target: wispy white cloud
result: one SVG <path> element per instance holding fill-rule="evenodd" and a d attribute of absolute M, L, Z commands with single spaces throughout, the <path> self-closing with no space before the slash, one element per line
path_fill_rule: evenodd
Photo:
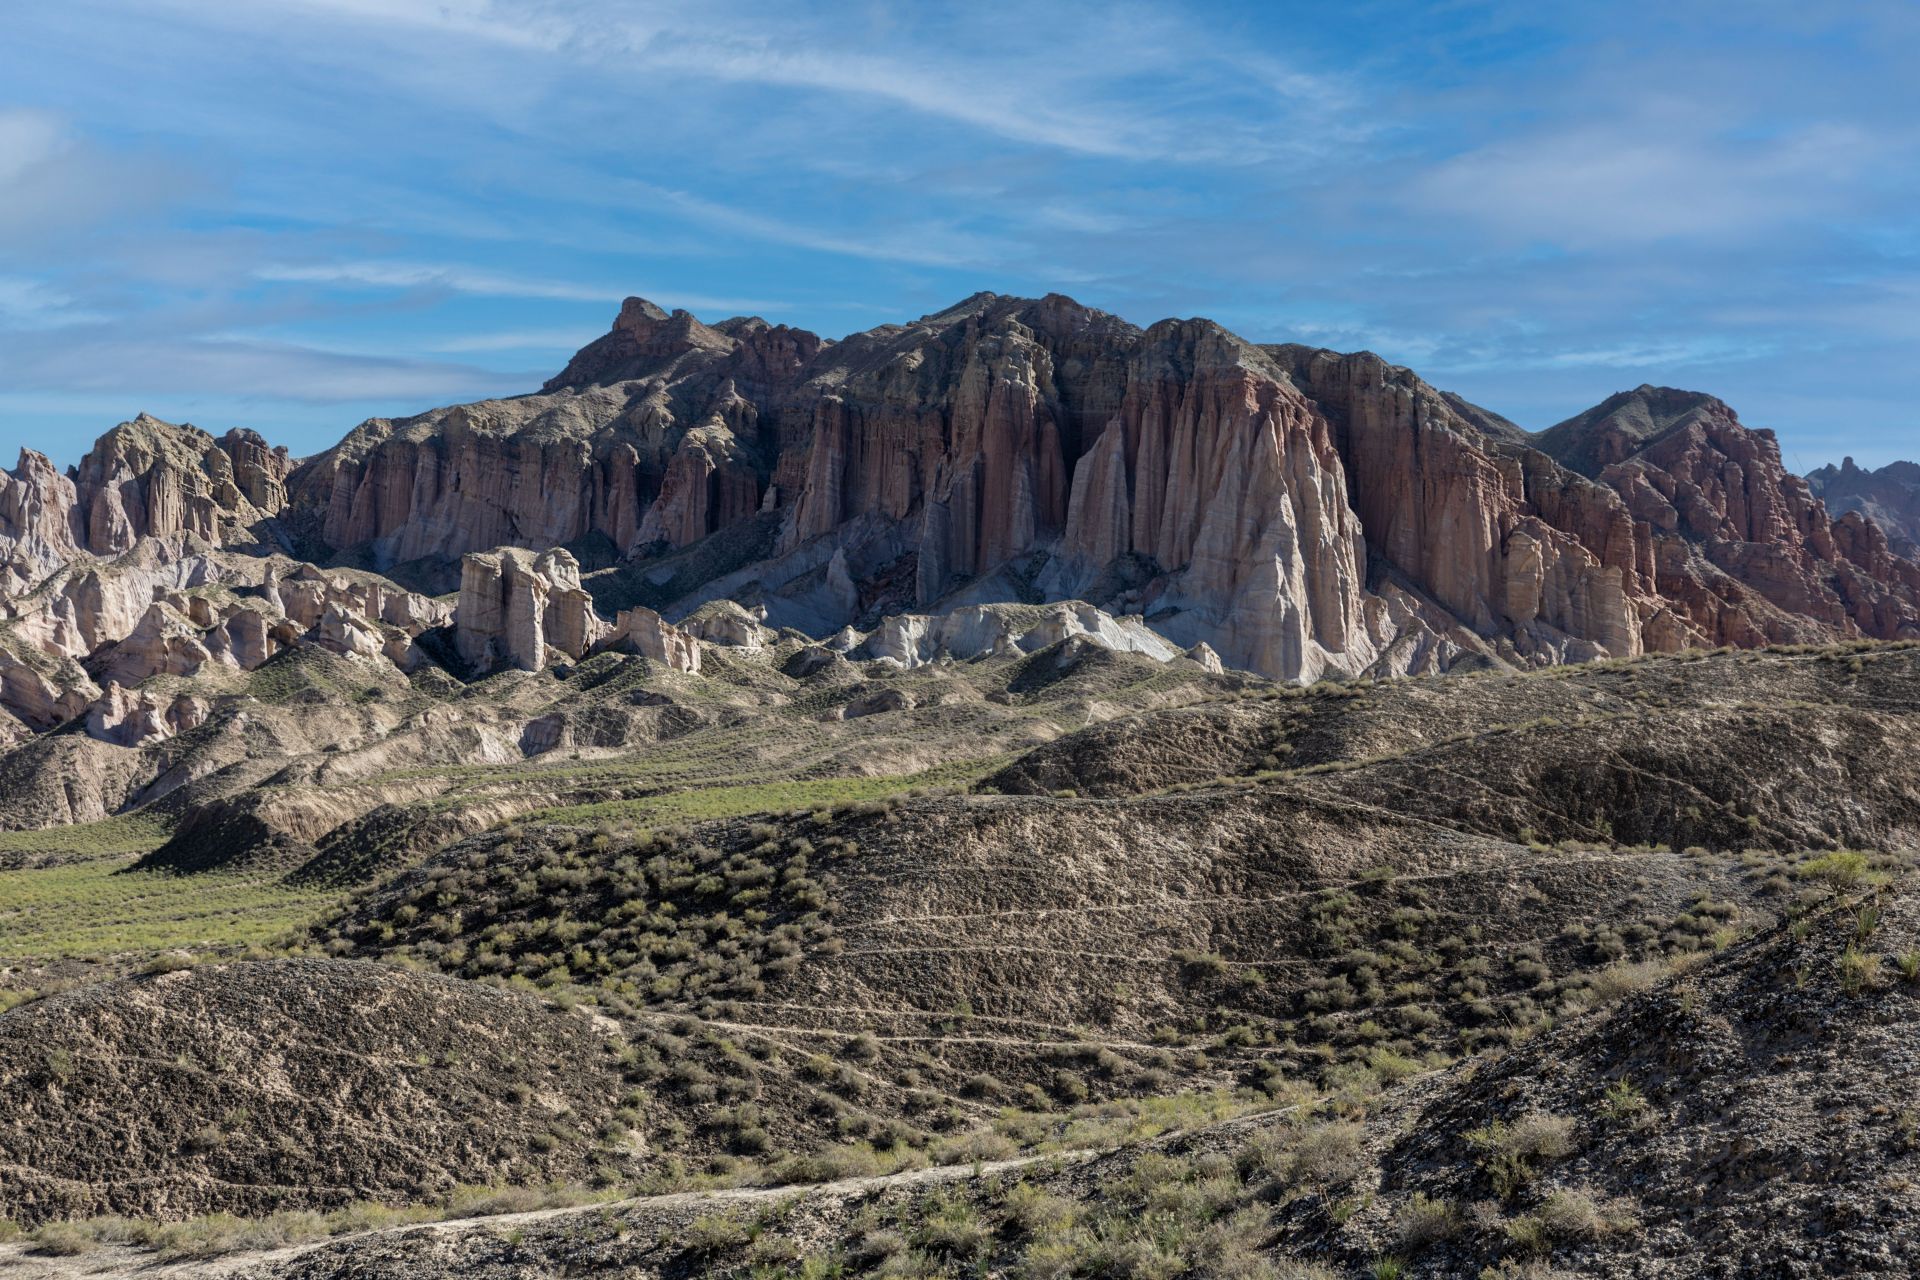
<path fill-rule="evenodd" d="M 1888 140 L 1849 124 L 1813 124 L 1760 138 L 1702 125 L 1706 107 L 1675 101 L 1622 122 L 1574 125 L 1495 141 L 1440 163 L 1408 186 L 1407 203 L 1413 210 L 1453 215 L 1526 240 L 1580 248 L 1643 245 L 1664 240 L 1745 236 L 1847 208 L 1852 182 L 1889 158 Z"/>
<path fill-rule="evenodd" d="M 599 286 L 523 277 L 461 266 L 379 261 L 350 261 L 302 264 L 270 264 L 257 269 L 255 276 L 262 281 L 400 290 L 439 290 L 485 296 L 591 302 L 617 301 L 624 295 L 617 285 Z"/>
<path fill-rule="evenodd" d="M 0 107 L 0 203 L 0 257 L 9 249 L 18 251 L 45 234 L 69 235 L 107 218 L 148 215 L 168 206 L 182 188 L 182 176 L 147 156 L 114 157 L 87 143 L 63 116 L 46 110 Z M 139 192 L 140 200 L 129 205 L 128 192 Z"/>
<path fill-rule="evenodd" d="M 105 318 L 100 313 L 81 307 L 71 296 L 44 282 L 22 277 L 0 276 L 0 323 L 45 328 L 97 322 Z"/>
<path fill-rule="evenodd" d="M 632 45 L 655 67 L 682 74 L 864 98 L 989 132 L 1011 140 L 1053 147 L 1094 156 L 1125 157 L 1158 151 L 1143 121 L 1120 111 L 1102 112 L 1071 100 L 1040 98 L 1021 88 L 929 58 L 915 61 L 842 50 L 831 53 L 803 48 L 779 48 L 769 42 L 729 39 L 716 32 L 671 32 L 652 33 Z"/>
<path fill-rule="evenodd" d="M 0 184 L 11 185 L 25 181 L 35 169 L 71 150 L 73 143 L 58 119 L 49 112 L 29 109 L 0 110 Z"/>
<path fill-rule="evenodd" d="M 800 220 L 747 210 L 687 192 L 636 182 L 627 185 L 640 197 L 713 229 L 813 251 L 870 260 L 948 267 L 976 266 L 1003 258 L 1013 247 L 1003 241 L 936 221 L 918 221 L 904 228 L 881 230 L 869 235 L 840 233 L 818 229 Z"/>
<path fill-rule="evenodd" d="M 518 351 L 575 351 L 599 335 L 577 329 L 516 331 L 470 334 L 429 343 L 427 349 L 436 352 L 449 354 Z"/>
<path fill-rule="evenodd" d="M 989 3 L 941 13 L 940 31 L 921 31 L 910 21 L 863 21 L 838 11 L 741 0 L 680 3 L 652 0 L 611 6 L 587 0 L 286 0 L 271 6 L 230 0 L 169 0 L 195 18 L 253 27 L 290 16 L 329 21 L 362 33 L 416 42 L 427 33 L 633 78 L 785 90 L 847 100 L 859 110 L 893 109 L 1018 143 L 1109 159 L 1247 163 L 1278 152 L 1295 151 L 1330 129 L 1349 137 L 1360 121 L 1337 113 L 1357 98 L 1333 77 L 1289 65 L 1277 54 L 1243 49 L 1175 10 L 1143 4 L 1063 4 L 1047 8 Z M 472 88 L 455 79 L 447 87 L 463 95 Z M 1158 95 L 1139 92 L 1143 80 L 1160 88 Z M 1196 115 L 1209 120 L 1206 129 L 1192 128 Z"/>
<path fill-rule="evenodd" d="M 602 303 L 619 301 L 637 293 L 662 305 L 710 312 L 775 311 L 790 305 L 776 300 L 734 297 L 644 288 L 623 279 L 603 286 L 542 279 L 457 265 L 361 260 L 297 264 L 269 264 L 256 269 L 253 276 L 262 281 L 401 291 L 442 291 L 484 297 Z M 460 349 L 442 346 L 439 350 Z"/>
<path fill-rule="evenodd" d="M 508 394 L 525 389 L 530 374 L 494 371 L 456 363 L 347 353 L 303 344 L 126 334 L 110 327 L 16 338 L 0 346 L 0 383 L 11 392 L 59 390 L 83 394 L 117 393 L 150 401 L 162 397 L 202 395 L 215 388 L 222 394 L 319 404 L 384 399 L 401 403 Z"/>

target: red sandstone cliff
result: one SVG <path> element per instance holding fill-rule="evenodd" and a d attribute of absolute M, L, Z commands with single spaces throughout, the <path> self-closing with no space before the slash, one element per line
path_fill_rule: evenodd
<path fill-rule="evenodd" d="M 286 480 L 294 464 L 284 448 L 272 449 L 254 432 L 237 428 L 218 439 L 192 426 L 170 424 L 143 414 L 103 434 L 71 474 L 63 475 L 41 454 L 24 449 L 13 473 L 0 472 L 0 596 L 13 594 L 81 555 L 111 556 L 127 550 L 141 539 L 191 535 L 216 544 L 251 541 L 256 528 L 286 505 Z"/>
<path fill-rule="evenodd" d="M 1910 461 L 1897 461 L 1872 471 L 1858 467 L 1850 456 L 1838 466 L 1829 465 L 1809 473 L 1806 478 L 1811 492 L 1837 516 L 1856 511 L 1881 528 L 1895 552 L 1909 559 L 1920 559 L 1920 465 Z"/>
<path fill-rule="evenodd" d="M 111 432 L 70 477 L 31 454 L 0 480 L 0 554 L 13 593 L 80 553 L 114 555 L 146 537 L 178 535 L 231 544 L 276 513 L 336 559 L 373 566 L 454 565 L 469 552 L 570 547 L 592 566 L 624 558 L 676 584 L 669 617 L 723 595 L 751 599 L 771 623 L 824 632 L 886 612 L 992 600 L 1084 597 L 1143 617 L 1182 646 L 1206 642 L 1229 662 L 1279 676 L 1441 669 L 1465 657 L 1535 663 L 1703 645 L 1920 635 L 1920 570 L 1857 512 L 1836 519 L 1780 462 L 1777 444 L 1711 397 L 1643 386 L 1536 436 L 1373 356 L 1249 344 L 1207 320 L 1166 321 L 1144 330 L 1056 295 L 1034 301 L 981 294 L 936 314 L 832 342 L 753 318 L 710 324 L 630 298 L 612 326 L 537 393 L 368 423 L 297 469 L 248 432 L 214 438 L 143 419 Z"/>

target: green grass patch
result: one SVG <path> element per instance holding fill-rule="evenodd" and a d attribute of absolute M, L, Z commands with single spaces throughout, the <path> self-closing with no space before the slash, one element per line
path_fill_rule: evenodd
<path fill-rule="evenodd" d="M 749 814 L 824 807 L 887 798 L 916 788 L 963 785 L 987 774 L 1001 762 L 997 760 L 963 762 L 908 775 L 844 777 L 709 786 L 631 799 L 555 807 L 526 814 L 520 821 L 527 823 L 611 823 L 644 827 L 653 824 L 735 817 Z"/>
<path fill-rule="evenodd" d="M 208 874 L 193 876 L 124 871 L 136 856 L 93 859 L 38 869 L 0 871 L 0 961 L 150 952 L 173 949 L 257 945 L 318 917 L 339 896 L 334 891 L 291 887 L 272 879 Z"/>
<path fill-rule="evenodd" d="M 160 846 L 168 837 L 169 827 L 160 817 L 146 814 L 133 814 L 106 818 L 98 821 L 39 830 L 0 832 L 0 861 L 12 855 L 68 861 L 85 858 L 100 858 L 144 853 Z"/>

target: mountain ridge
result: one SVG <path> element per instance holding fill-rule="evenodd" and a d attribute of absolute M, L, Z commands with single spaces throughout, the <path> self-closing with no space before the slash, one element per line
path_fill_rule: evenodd
<path fill-rule="evenodd" d="M 721 598 L 745 604 L 764 625 L 822 636 L 962 606 L 1084 599 L 1115 616 L 1138 615 L 1178 652 L 1203 645 L 1228 665 L 1287 680 L 1443 671 L 1460 664 L 1521 666 L 1680 649 L 1920 636 L 1920 570 L 1859 510 L 1833 515 L 1780 461 L 1776 440 L 1706 393 L 1641 386 L 1536 434 L 1372 354 L 1248 342 L 1208 319 L 1167 319 L 1143 328 L 1055 293 L 1034 300 L 981 292 L 937 312 L 833 340 L 750 316 L 714 323 L 630 297 L 611 326 L 538 391 L 361 423 L 330 448 L 298 461 L 244 429 L 216 436 L 142 415 L 107 433 L 67 475 L 30 450 L 0 481 L 0 559 L 7 583 L 0 704 L 32 726 L 56 724 L 111 692 L 59 663 L 80 662 L 110 676 L 121 705 L 150 673 L 191 674 L 203 651 L 255 664 L 300 637 L 414 666 L 456 648 L 478 665 L 582 657 L 596 643 L 683 650 L 663 629 Z M 265 592 L 301 562 L 381 574 L 384 586 L 323 589 L 333 607 L 285 615 L 177 600 L 149 619 L 157 596 L 223 580 Z M 544 557 L 462 605 L 428 605 L 468 581 L 462 560 L 517 547 Z M 463 636 L 457 647 L 427 634 L 450 624 Z M 241 626 L 244 645 L 206 630 Z"/>
<path fill-rule="evenodd" d="M 1807 474 L 1810 489 L 1837 512 L 1859 512 L 1885 531 L 1895 552 L 1909 559 L 1920 558 L 1920 464 L 1908 461 L 1895 461 L 1875 470 L 1860 469 L 1849 455 L 1837 467 L 1831 464 Z"/>

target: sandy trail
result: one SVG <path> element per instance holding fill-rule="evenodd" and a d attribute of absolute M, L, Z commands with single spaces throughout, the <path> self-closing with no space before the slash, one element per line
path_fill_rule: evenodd
<path fill-rule="evenodd" d="M 946 1165 L 819 1183 L 728 1188 L 642 1196 L 590 1204 L 396 1226 L 328 1238 L 272 1250 L 233 1253 L 216 1258 L 160 1262 L 150 1251 L 118 1246 L 102 1246 L 72 1257 L 55 1257 L 34 1253 L 30 1245 L 0 1244 L 0 1276 L 7 1280 L 106 1280 L 115 1276 L 139 1280 L 193 1280 L 249 1274 L 270 1275 L 276 1267 L 310 1253 L 366 1239 L 424 1233 L 444 1236 L 480 1232 L 500 1234 L 540 1222 L 572 1216 L 646 1209 L 667 1210 L 749 1204 L 795 1197 L 845 1198 L 899 1186 L 931 1185 L 993 1175 L 1048 1162 L 1074 1165 L 1110 1153 L 1106 1148 L 1047 1153 L 976 1164 Z M 1289 1106 L 1241 1115 L 1207 1128 L 1212 1131 L 1246 1126 L 1299 1109 Z M 1156 1145 L 1184 1136 L 1176 1131 L 1151 1140 Z"/>

